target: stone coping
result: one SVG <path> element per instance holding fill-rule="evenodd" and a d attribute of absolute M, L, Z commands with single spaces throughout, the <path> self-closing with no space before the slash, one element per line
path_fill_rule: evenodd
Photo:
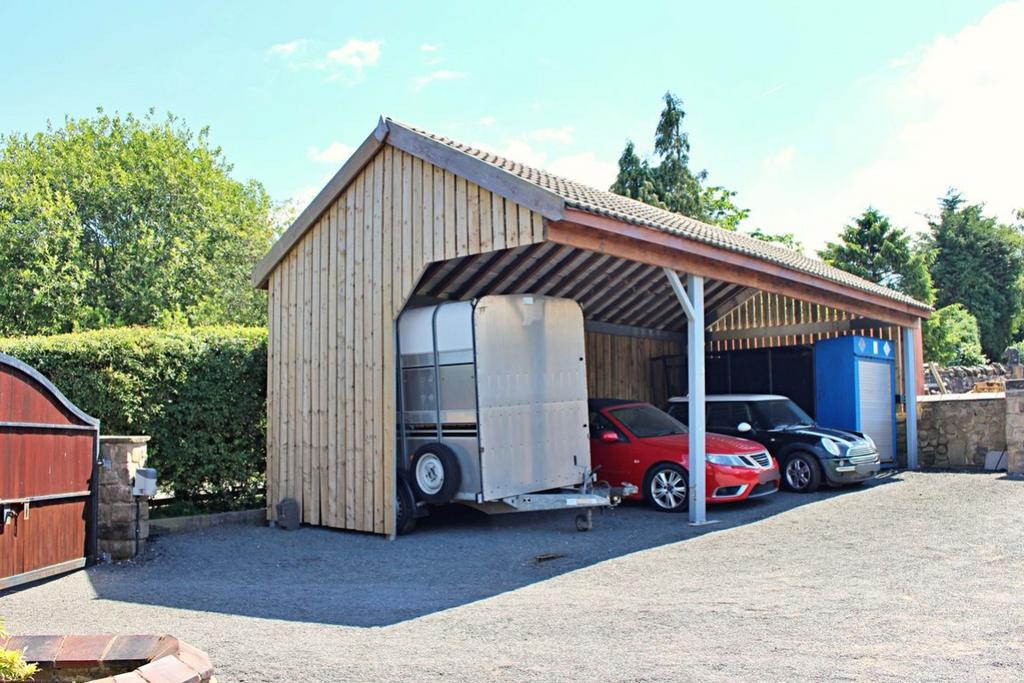
<path fill-rule="evenodd" d="M 218 513 L 173 517 L 149 518 L 150 535 L 154 536 L 174 533 L 195 531 L 215 526 L 230 525 L 242 525 L 265 526 L 267 522 L 266 511 L 265 507 L 256 509 L 233 511 Z"/>
<path fill-rule="evenodd" d="M 948 401 L 998 400 L 1005 399 L 1005 392 L 980 392 L 978 393 L 944 394 L 922 395 L 917 397 L 918 403 L 924 403 Z"/>
<path fill-rule="evenodd" d="M 151 438 L 150 436 L 140 435 L 100 435 L 100 443 L 122 443 L 143 444 L 149 442 Z"/>
<path fill-rule="evenodd" d="M 146 635 L 54 635 L 12 636 L 0 640 L 0 647 L 23 651 L 26 661 L 39 665 L 34 681 L 91 681 L 98 683 L 197 683 L 213 680 L 213 670 L 208 655 L 170 635 Z M 97 675 L 101 678 L 88 678 Z"/>

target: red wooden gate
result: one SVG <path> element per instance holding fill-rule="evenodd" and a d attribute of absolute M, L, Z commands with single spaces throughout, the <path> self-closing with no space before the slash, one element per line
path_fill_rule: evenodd
<path fill-rule="evenodd" d="M 36 370 L 12 357 L 0 353 L 0 590 L 85 566 L 96 558 L 97 470 L 99 435 L 99 421 L 82 412 Z"/>

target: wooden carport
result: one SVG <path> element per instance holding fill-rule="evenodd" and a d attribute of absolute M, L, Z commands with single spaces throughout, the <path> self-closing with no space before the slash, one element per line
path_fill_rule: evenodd
<path fill-rule="evenodd" d="M 256 267 L 253 284 L 269 290 L 268 455 L 268 504 L 271 517 L 277 502 L 289 496 L 301 501 L 303 522 L 387 534 L 394 534 L 395 396 L 394 321 L 406 305 L 503 293 L 535 293 L 573 298 L 581 303 L 588 326 L 588 350 L 627 346 L 628 363 L 590 361 L 587 368 L 592 392 L 615 385 L 646 399 L 644 358 L 680 352 L 684 329 L 690 337 L 690 395 L 703 396 L 703 342 L 708 328 L 762 292 L 832 311 L 870 326 L 903 328 L 904 348 L 918 349 L 920 321 L 930 310 L 912 299 L 786 249 L 558 177 L 383 118 L 378 126 Z M 704 502 L 697 483 L 690 516 L 701 522 Z M 703 429 L 695 429 L 690 451 L 702 454 Z M 907 377 L 915 377 L 915 354 L 905 354 Z M 836 325 L 811 334 L 842 333 Z M 698 412 L 690 424 L 704 424 Z M 690 401 L 701 412 L 703 401 Z"/>

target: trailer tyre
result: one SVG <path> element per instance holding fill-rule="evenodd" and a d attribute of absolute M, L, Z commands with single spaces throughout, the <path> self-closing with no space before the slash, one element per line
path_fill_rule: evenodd
<path fill-rule="evenodd" d="M 414 495 L 412 489 L 404 476 L 399 475 L 397 484 L 396 497 L 396 518 L 397 534 L 402 535 L 410 533 L 415 530 L 416 525 L 415 504 L 416 506 Z"/>
<path fill-rule="evenodd" d="M 456 455 L 450 448 L 442 444 L 436 443 L 422 445 L 414 454 L 411 465 L 412 480 L 411 484 L 418 499 L 431 504 L 443 504 L 452 500 L 461 483 L 461 472 Z"/>

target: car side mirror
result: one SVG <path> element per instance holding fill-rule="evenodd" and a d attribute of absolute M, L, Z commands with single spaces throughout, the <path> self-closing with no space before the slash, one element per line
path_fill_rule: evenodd
<path fill-rule="evenodd" d="M 600 440 L 605 443 L 616 443 L 619 441 L 619 437 L 617 433 L 611 430 L 607 430 L 600 433 Z"/>
<path fill-rule="evenodd" d="M 752 432 L 752 426 L 747 422 L 742 422 L 737 425 L 737 431 L 743 433 Z"/>

